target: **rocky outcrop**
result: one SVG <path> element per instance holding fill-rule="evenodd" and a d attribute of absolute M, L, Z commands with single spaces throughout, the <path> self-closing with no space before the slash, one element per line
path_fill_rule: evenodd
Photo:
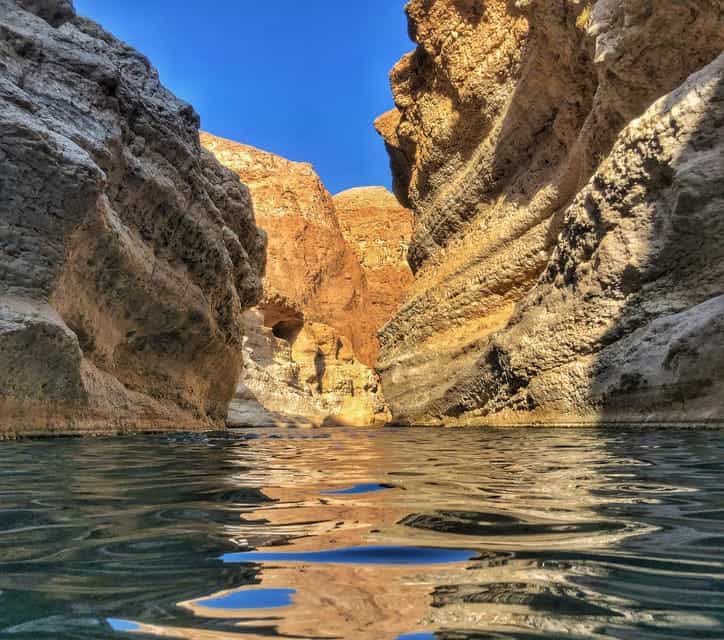
<path fill-rule="evenodd" d="M 379 382 L 374 370 L 361 363 L 356 357 L 349 341 L 327 324 L 304 320 L 298 334 L 293 339 L 277 337 L 272 328 L 265 325 L 263 312 L 257 308 L 245 313 L 244 367 L 235 398 L 230 406 L 227 423 L 232 426 L 311 426 L 341 424 L 351 426 L 365 426 L 387 422 L 390 416 L 381 394 Z"/>
<path fill-rule="evenodd" d="M 222 424 L 241 368 L 242 312 L 259 300 L 264 259 L 264 237 L 255 225 L 249 192 L 198 143 L 198 115 L 165 89 L 147 59 L 90 21 L 76 15 L 68 0 L 0 0 L 0 434 L 103 432 L 142 428 L 200 428 Z"/>
<path fill-rule="evenodd" d="M 724 163 L 721 131 L 724 24 L 719 0 L 542 1 L 413 0 L 407 5 L 411 33 L 419 47 L 400 61 L 391 74 L 396 109 L 378 119 L 377 127 L 388 145 L 397 196 L 415 210 L 415 228 L 409 254 L 416 279 L 404 306 L 382 331 L 380 365 L 384 391 L 397 420 L 421 423 L 549 423 L 709 421 L 724 416 L 724 339 L 720 320 L 724 278 L 721 243 L 716 242 L 724 224 L 724 205 L 720 192 Z"/>
<path fill-rule="evenodd" d="M 225 166 L 239 175 L 251 191 L 257 221 L 260 227 L 269 231 L 263 307 L 268 326 L 280 325 L 277 330 L 284 332 L 286 325 L 294 325 L 300 316 L 329 324 L 350 341 L 358 357 L 369 366 L 374 364 L 378 347 L 374 324 L 365 312 L 368 287 L 357 257 L 342 235 L 331 196 L 310 164 L 292 161 L 252 147 L 203 133 L 200 142 Z"/>
<path fill-rule="evenodd" d="M 244 347 L 246 363 L 235 401 L 230 408 L 229 423 L 233 425 L 302 424 L 320 424 L 324 422 L 364 425 L 385 421 L 388 416 L 372 366 L 378 350 L 376 317 L 371 311 L 369 286 L 356 253 L 342 235 L 333 200 L 310 164 L 294 162 L 264 151 L 203 133 L 200 140 L 224 165 L 237 173 L 250 189 L 259 226 L 268 232 L 268 254 L 263 298 L 257 309 L 246 316 L 249 334 Z"/>
<path fill-rule="evenodd" d="M 368 287 L 368 314 L 372 319 L 375 327 L 380 328 L 394 315 L 411 285 L 413 277 L 407 261 L 407 254 L 412 233 L 412 213 L 400 205 L 396 198 L 384 187 L 358 187 L 339 193 L 332 198 L 342 234 L 357 255 L 366 278 Z"/>

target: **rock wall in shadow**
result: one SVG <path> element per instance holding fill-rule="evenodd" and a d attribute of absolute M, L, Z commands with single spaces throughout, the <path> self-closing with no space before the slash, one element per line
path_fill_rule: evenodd
<path fill-rule="evenodd" d="M 0 0 L 0 435 L 93 432 L 143 428 L 207 428 L 223 421 L 241 368 L 242 312 L 259 300 L 265 253 L 264 235 L 256 227 L 249 194 L 237 177 L 199 147 L 197 113 L 166 90 L 148 60 L 94 23 L 76 15 L 68 0 Z"/>
<path fill-rule="evenodd" d="M 721 202 L 713 192 L 722 165 L 716 117 L 706 124 L 701 111 L 716 110 L 716 66 L 709 67 L 702 86 L 687 86 L 687 78 L 713 61 L 724 45 L 724 23 L 719 2 L 631 1 L 464 2 L 412 0 L 406 7 L 418 49 L 401 60 L 390 75 L 397 108 L 376 123 L 389 148 L 397 195 L 412 206 L 417 220 L 409 257 L 417 276 L 406 303 L 382 332 L 379 368 L 385 393 L 397 420 L 411 422 L 596 422 L 602 420 L 707 420 L 721 411 L 714 387 L 721 376 L 721 356 L 703 356 L 701 377 L 671 372 L 665 353 L 679 330 L 697 338 L 681 338 L 690 362 L 696 362 L 694 343 L 718 335 L 713 307 L 724 283 L 717 264 L 722 252 L 704 237 L 721 226 Z M 666 207 L 690 207 L 691 214 L 664 214 Z M 696 401 L 701 385 L 713 389 Z M 634 342 L 642 351 L 625 358 Z"/>

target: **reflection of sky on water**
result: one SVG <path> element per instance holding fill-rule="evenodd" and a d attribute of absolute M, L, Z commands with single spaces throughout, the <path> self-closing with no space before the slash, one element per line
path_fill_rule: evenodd
<path fill-rule="evenodd" d="M 362 546 L 311 552 L 248 552 L 225 554 L 220 558 L 226 563 L 285 562 L 375 565 L 412 565 L 419 566 L 463 562 L 473 558 L 477 552 L 461 549 L 422 547 L 387 546 Z"/>
<path fill-rule="evenodd" d="M 292 603 L 292 596 L 295 592 L 295 589 L 284 588 L 274 589 L 261 588 L 263 589 L 248 589 L 236 591 L 223 596 L 198 600 L 197 604 L 209 609 L 227 609 L 231 610 L 250 609 L 265 609 L 286 607 Z"/>
<path fill-rule="evenodd" d="M 342 489 L 322 491 L 320 493 L 324 495 L 352 495 L 376 492 L 394 488 L 393 485 L 374 483 L 360 483 L 351 487 Z"/>
<path fill-rule="evenodd" d="M 108 618 L 107 621 L 113 630 L 119 632 L 132 632 L 140 630 L 140 625 L 136 622 L 125 620 L 112 618 Z"/>

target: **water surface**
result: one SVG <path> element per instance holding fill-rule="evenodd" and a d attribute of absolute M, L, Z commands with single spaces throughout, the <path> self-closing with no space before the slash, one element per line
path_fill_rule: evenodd
<path fill-rule="evenodd" d="M 724 432 L 701 430 L 452 430 L 390 429 L 363 430 L 265 430 L 215 434 L 0 443 L 0 637 L 18 639 L 177 638 L 198 639 L 348 638 L 363 640 L 423 640 L 583 638 L 655 639 L 724 638 Z"/>

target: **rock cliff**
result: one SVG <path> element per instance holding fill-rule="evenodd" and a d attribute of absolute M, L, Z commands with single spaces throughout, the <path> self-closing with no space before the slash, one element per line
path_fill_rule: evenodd
<path fill-rule="evenodd" d="M 392 69 L 391 80 L 396 108 L 376 121 L 389 150 L 397 196 L 415 211 L 415 229 L 408 256 L 416 278 L 405 304 L 381 333 L 380 369 L 385 395 L 397 420 L 420 423 L 558 423 L 710 421 L 724 416 L 724 327 L 721 322 L 724 288 L 724 251 L 719 240 L 724 224 L 722 104 L 724 17 L 720 0 L 520 0 L 411 0 L 407 7 L 411 35 L 419 46 Z"/>
<path fill-rule="evenodd" d="M 0 0 L 0 434 L 102 432 L 142 428 L 200 428 L 222 424 L 241 368 L 242 313 L 260 298 L 265 248 L 264 237 L 255 225 L 249 193 L 234 175 L 199 146 L 197 113 L 166 90 L 148 60 L 94 23 L 76 15 L 69 0 Z"/>
<path fill-rule="evenodd" d="M 357 255 L 366 278 L 368 287 L 368 313 L 377 329 L 381 328 L 396 312 L 412 283 L 413 276 L 407 261 L 407 254 L 412 233 L 412 213 L 400 205 L 395 196 L 383 187 L 358 187 L 334 195 L 333 201 L 342 234 Z"/>
<path fill-rule="evenodd" d="M 268 254 L 263 298 L 257 309 L 246 314 L 248 333 L 244 348 L 245 365 L 237 396 L 230 409 L 229 424 L 319 424 L 326 421 L 356 425 L 385 421 L 388 417 L 373 368 L 378 348 L 376 333 L 378 320 L 372 309 L 368 283 L 357 255 L 342 233 L 332 198 L 310 165 L 292 161 L 258 149 L 203 133 L 201 143 L 216 156 L 220 162 L 237 173 L 250 189 L 258 224 L 268 232 Z"/>

